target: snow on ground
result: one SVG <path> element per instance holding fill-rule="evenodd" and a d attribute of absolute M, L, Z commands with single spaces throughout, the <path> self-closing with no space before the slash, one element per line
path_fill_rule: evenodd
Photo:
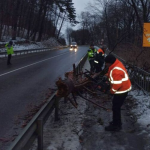
<path fill-rule="evenodd" d="M 57 122 L 56 121 L 53 125 L 51 121 L 48 121 L 48 123 L 47 123 L 44 131 L 45 135 L 44 136 L 45 141 L 44 142 L 44 149 L 51 150 L 59 150 L 57 149 L 66 150 L 77 150 L 81 149 L 81 145 L 79 139 L 79 137 L 82 133 L 82 127 L 84 115 L 84 111 L 86 110 L 86 104 L 84 100 L 78 100 L 79 106 L 77 109 L 73 108 L 70 103 L 64 104 L 63 105 L 63 101 L 60 103 L 61 107 L 60 117 L 61 121 Z M 67 112 L 66 110 L 67 108 Z"/>
<path fill-rule="evenodd" d="M 86 109 L 86 104 L 84 100 L 82 100 L 78 99 L 78 102 L 79 106 L 77 109 L 72 106 L 69 102 L 66 105 L 63 101 L 62 99 L 60 102 L 61 107 L 60 110 L 60 121 L 56 122 L 54 122 L 54 118 L 52 116 L 54 116 L 54 114 L 50 117 L 46 124 L 45 123 L 44 132 L 44 150 L 79 150 L 82 148 L 80 143 L 79 138 L 82 133 L 83 132 L 82 127 L 83 122 L 82 122 L 85 117 L 84 116 L 84 112 Z M 31 150 L 36 150 L 37 146 L 36 142 Z"/>
<path fill-rule="evenodd" d="M 86 102 L 86 101 L 80 98 L 77 98 L 78 106 L 78 108 L 77 109 L 72 106 L 70 102 L 67 102 L 67 105 L 62 99 L 60 102 L 60 121 L 56 122 L 54 122 L 54 114 L 50 116 L 49 120 L 47 122 L 44 127 L 44 150 L 81 150 L 82 148 L 79 138 L 83 131 L 82 127 L 83 123 L 83 119 L 85 119 L 85 117 L 84 113 L 87 107 Z M 36 141 L 31 149 L 32 150 L 36 150 L 37 146 L 37 145 Z M 85 65 L 86 66 L 88 66 L 89 65 L 87 61 Z"/>
<path fill-rule="evenodd" d="M 144 95 L 142 91 L 136 90 L 132 91 L 131 90 L 130 95 L 132 95 L 136 100 L 136 104 L 137 104 L 136 108 L 135 108 L 131 111 L 134 112 L 136 115 L 137 113 L 137 122 L 142 126 L 145 128 L 149 127 L 150 125 L 150 94 L 148 95 Z"/>
<path fill-rule="evenodd" d="M 25 39 L 21 39 L 17 38 L 16 40 L 13 40 L 13 47 L 14 51 L 19 50 L 35 49 L 44 48 L 48 48 L 52 47 L 52 48 L 57 46 L 61 46 L 60 42 L 59 44 L 58 42 L 55 38 L 51 38 L 45 41 L 41 42 L 32 42 L 21 44 L 17 44 L 15 43 L 25 41 Z M 2 48 L 1 47 L 0 52 L 6 52 L 6 48 Z M 0 42 L 0 44 L 5 44 L 8 42 Z"/>
<path fill-rule="evenodd" d="M 85 112 L 87 108 L 87 103 L 83 99 L 78 97 L 77 102 L 78 100 L 79 106 L 76 110 L 70 103 L 65 104 L 62 99 L 60 103 L 60 121 L 56 122 L 54 122 L 54 115 L 50 117 L 45 126 L 44 127 L 44 150 L 83 150 L 80 135 L 81 136 L 84 130 L 82 125 L 84 121 L 86 118 Z M 143 94 L 140 90 L 134 90 L 129 93 L 129 95 L 133 96 L 136 100 L 137 105 L 132 110 L 138 117 L 137 123 L 139 123 L 143 128 L 143 132 L 149 133 L 148 132 L 147 128 L 148 130 L 150 127 L 150 101 L 149 96 Z M 32 150 L 36 150 L 37 146 L 37 145 L 36 141 L 31 149 Z M 105 131 L 101 132 L 100 134 L 104 134 L 105 136 L 108 134 L 108 135 L 110 139 L 111 133 L 110 133 L 105 134 Z M 89 64 L 87 61 L 84 67 L 84 68 L 89 69 Z M 116 150 L 118 145 L 114 145 L 114 149 Z M 101 130 L 105 130 L 102 126 Z M 127 147 L 131 147 L 129 146 L 127 145 Z"/>

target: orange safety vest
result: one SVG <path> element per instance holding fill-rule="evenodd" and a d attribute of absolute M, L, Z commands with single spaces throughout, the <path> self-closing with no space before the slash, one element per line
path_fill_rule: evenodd
<path fill-rule="evenodd" d="M 105 53 L 104 52 L 101 48 L 97 50 L 97 53 L 102 53 L 102 55 L 103 57 Z"/>
<path fill-rule="evenodd" d="M 124 93 L 130 91 L 132 87 L 131 88 L 131 84 L 127 71 L 122 63 L 117 59 L 116 60 L 111 66 L 110 66 L 108 70 L 108 75 L 107 73 L 110 83 L 111 87 L 110 92 L 113 94 L 119 94 Z"/>

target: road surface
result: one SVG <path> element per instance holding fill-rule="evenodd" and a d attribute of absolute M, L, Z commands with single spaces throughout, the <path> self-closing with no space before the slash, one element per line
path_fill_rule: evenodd
<path fill-rule="evenodd" d="M 13 132 L 14 124 L 15 119 L 19 116 L 25 113 L 28 109 L 27 108 L 30 103 L 36 104 L 45 99 L 45 96 L 49 88 L 54 88 L 55 82 L 59 77 L 63 77 L 64 73 L 68 71 L 72 70 L 72 64 L 78 62 L 86 54 L 88 47 L 83 46 L 79 47 L 77 52 L 71 51 L 67 48 L 59 50 L 48 51 L 19 56 L 14 56 L 11 61 L 13 65 L 9 66 L 6 65 L 6 58 L 0 59 L 0 113 L 0 138 L 6 137 L 10 136 Z"/>

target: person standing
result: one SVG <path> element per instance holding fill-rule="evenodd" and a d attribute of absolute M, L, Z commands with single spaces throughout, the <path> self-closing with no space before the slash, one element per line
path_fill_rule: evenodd
<path fill-rule="evenodd" d="M 90 65 L 90 71 L 93 72 L 95 71 L 94 62 L 94 58 L 97 52 L 97 49 L 95 49 L 93 43 L 92 45 L 91 43 L 90 48 L 88 51 L 88 58 Z"/>
<path fill-rule="evenodd" d="M 102 68 L 104 63 L 105 53 L 105 49 L 106 49 L 103 45 L 103 47 L 98 49 L 95 57 L 94 64 L 95 62 L 96 73 L 100 72 L 101 70 L 102 72 Z"/>
<path fill-rule="evenodd" d="M 106 74 L 110 82 L 110 91 L 112 95 L 113 93 L 112 105 L 112 109 L 113 113 L 112 120 L 109 124 L 109 125 L 105 127 L 105 131 L 118 131 L 122 129 L 121 112 L 121 107 L 123 104 L 128 94 L 128 93 L 131 89 L 131 82 L 128 75 L 127 71 L 122 63 L 116 58 L 112 55 L 111 54 L 107 56 L 106 55 L 105 62 L 105 66 L 108 67 L 108 71 L 107 74 Z"/>
<path fill-rule="evenodd" d="M 13 42 L 12 41 L 8 41 L 10 42 L 5 45 L 8 57 L 7 60 L 7 65 L 11 65 L 11 61 L 10 63 L 11 59 L 13 53 L 14 55 L 13 46 Z"/>

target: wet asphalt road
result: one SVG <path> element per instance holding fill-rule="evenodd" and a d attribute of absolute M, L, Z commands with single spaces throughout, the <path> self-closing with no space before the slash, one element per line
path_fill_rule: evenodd
<path fill-rule="evenodd" d="M 59 77 L 63 77 L 64 73 L 68 71 L 72 70 L 72 64 L 78 62 L 86 54 L 88 47 L 83 46 L 79 47 L 77 52 L 69 51 L 69 48 L 58 50 L 43 52 L 36 53 L 25 55 L 12 57 L 12 65 L 7 67 L 6 62 L 6 58 L 0 59 L 0 130 L 0 138 L 5 137 L 11 134 L 14 126 L 14 122 L 17 116 L 23 114 L 27 111 L 27 106 L 31 103 L 35 104 L 45 99 L 45 95 L 48 91 L 48 88 L 54 88 L 55 82 Z"/>

